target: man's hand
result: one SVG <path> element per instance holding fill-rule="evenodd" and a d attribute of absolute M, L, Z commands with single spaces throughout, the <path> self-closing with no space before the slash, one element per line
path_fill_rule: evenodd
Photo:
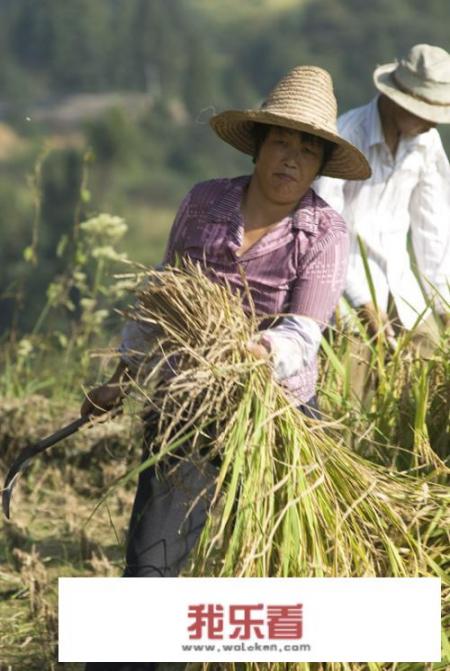
<path fill-rule="evenodd" d="M 376 308 L 373 303 L 368 303 L 357 308 L 358 315 L 362 322 L 364 323 L 371 338 L 375 336 L 382 331 L 385 335 L 387 341 L 393 345 L 395 342 L 395 333 L 393 328 L 386 313 Z"/>
<path fill-rule="evenodd" d="M 128 373 L 126 365 L 121 361 L 116 370 L 108 382 L 104 384 L 94 388 L 88 392 L 80 410 L 81 416 L 92 415 L 101 415 L 116 407 L 120 406 L 127 391 L 131 378 Z"/>
<path fill-rule="evenodd" d="M 439 316 L 442 322 L 444 331 L 450 330 L 450 313 L 446 312 L 448 313 L 441 313 Z"/>

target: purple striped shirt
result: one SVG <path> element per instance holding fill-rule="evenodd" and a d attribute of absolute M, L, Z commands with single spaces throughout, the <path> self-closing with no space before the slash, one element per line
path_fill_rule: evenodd
<path fill-rule="evenodd" d="M 164 263 L 174 264 L 177 255 L 204 262 L 211 268 L 216 279 L 226 278 L 232 288 L 242 293 L 245 308 L 244 286 L 239 269 L 244 271 L 257 314 L 271 316 L 285 314 L 302 315 L 316 320 L 322 329 L 327 325 L 344 287 L 348 255 L 348 236 L 346 226 L 341 216 L 326 203 L 310 188 L 295 210 L 261 238 L 240 257 L 236 254 L 242 244 L 244 224 L 240 209 L 243 192 L 250 180 L 249 175 L 230 179 L 218 179 L 196 184 L 183 200 L 171 230 Z M 284 385 L 302 404 L 314 396 L 317 377 L 317 360 L 315 356 L 309 363 L 300 369 L 298 373 L 282 381 Z"/>

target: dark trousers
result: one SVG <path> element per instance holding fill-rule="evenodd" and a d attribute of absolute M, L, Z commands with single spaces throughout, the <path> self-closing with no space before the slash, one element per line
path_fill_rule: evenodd
<path fill-rule="evenodd" d="M 166 466 L 159 467 L 158 472 L 152 466 L 140 473 L 129 529 L 126 562 L 124 577 L 168 577 L 177 576 L 187 561 L 190 553 L 200 535 L 205 523 L 213 491 L 218 467 L 205 460 L 197 466 L 188 461 L 181 461 L 176 465 L 172 461 Z M 85 666 L 86 671 L 153 671 L 157 666 L 152 662 L 121 663 L 90 663 Z"/>
<path fill-rule="evenodd" d="M 170 577 L 177 576 L 187 562 L 190 553 L 197 541 L 205 524 L 215 485 L 215 478 L 219 469 L 219 465 L 203 459 L 198 465 L 188 460 L 182 460 L 177 463 L 172 459 L 167 464 L 157 469 L 151 467 L 140 473 L 129 529 L 125 572 L 123 577 Z M 118 662 L 106 663 L 86 663 L 85 671 L 153 671 L 156 667 L 155 663 L 149 662 L 136 663 Z M 320 415 L 315 398 L 306 405 L 300 406 L 301 411 L 308 416 L 318 420 Z M 147 434 L 147 445 L 151 440 L 152 426 Z M 144 459 L 149 455 L 144 448 Z"/>

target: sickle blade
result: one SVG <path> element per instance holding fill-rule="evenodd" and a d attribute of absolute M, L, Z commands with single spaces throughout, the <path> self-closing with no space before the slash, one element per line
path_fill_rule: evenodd
<path fill-rule="evenodd" d="M 82 426 L 90 420 L 90 416 L 83 416 L 72 422 L 53 434 L 43 439 L 34 445 L 24 448 L 13 463 L 6 476 L 2 493 L 2 506 L 5 517 L 9 520 L 10 514 L 10 502 L 14 485 L 18 476 L 32 459 L 37 455 L 53 445 L 74 433 Z"/>

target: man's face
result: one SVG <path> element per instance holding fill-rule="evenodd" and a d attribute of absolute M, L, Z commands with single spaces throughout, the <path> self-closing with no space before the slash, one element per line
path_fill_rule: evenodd
<path fill-rule="evenodd" d="M 255 164 L 254 175 L 262 192 L 266 198 L 275 204 L 294 206 L 304 195 L 317 175 L 322 163 L 324 149 L 323 144 L 319 138 L 305 139 L 300 132 L 274 126 L 269 131 L 259 151 Z"/>
<path fill-rule="evenodd" d="M 395 105 L 395 122 L 397 129 L 401 135 L 408 137 L 414 137 L 420 134 L 422 134 L 428 131 L 432 128 L 436 127 L 436 123 L 423 119 L 417 116 L 397 105 Z"/>

